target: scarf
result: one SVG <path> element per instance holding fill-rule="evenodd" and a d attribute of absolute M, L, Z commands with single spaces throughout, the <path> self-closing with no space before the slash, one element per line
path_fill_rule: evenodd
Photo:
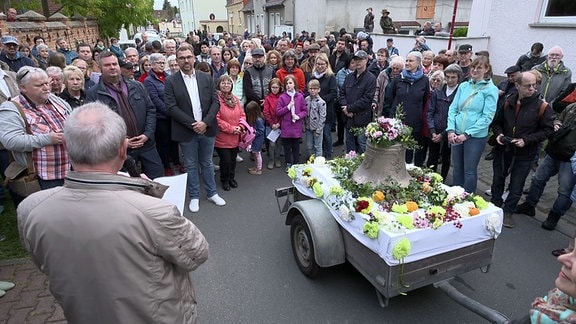
<path fill-rule="evenodd" d="M 110 90 L 116 93 L 118 106 L 118 112 L 125 122 L 127 127 L 127 134 L 128 138 L 132 138 L 141 134 L 138 130 L 137 123 L 133 108 L 130 103 L 127 95 L 122 89 L 127 86 L 123 80 L 121 79 L 118 85 L 115 85 L 109 82 L 102 78 L 105 86 Z"/>
<path fill-rule="evenodd" d="M 411 83 L 413 83 L 417 81 L 423 77 L 424 75 L 422 68 L 423 67 L 418 67 L 417 71 L 415 72 L 411 72 L 405 69 L 403 69 L 401 73 L 403 78 Z"/>
<path fill-rule="evenodd" d="M 217 91 L 218 95 L 221 99 L 226 105 L 227 106 L 231 108 L 235 108 L 238 100 L 237 99 L 232 93 L 225 93 L 221 91 Z"/>
<path fill-rule="evenodd" d="M 576 323 L 576 300 L 562 292 L 558 288 L 554 288 L 544 297 L 538 297 L 532 304 L 532 308 L 530 311 L 531 322 L 540 324 L 557 323 Z"/>
<path fill-rule="evenodd" d="M 313 72 L 314 78 L 319 79 L 321 79 L 326 73 L 327 72 L 319 73 L 315 71 Z"/>

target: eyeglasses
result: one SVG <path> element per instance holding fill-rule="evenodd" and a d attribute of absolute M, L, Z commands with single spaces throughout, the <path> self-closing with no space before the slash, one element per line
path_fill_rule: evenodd
<path fill-rule="evenodd" d="M 163 65 L 166 63 L 164 62 L 155 62 L 155 64 Z"/>
<path fill-rule="evenodd" d="M 253 63 L 249 62 L 244 62 L 244 65 L 253 65 Z"/>
<path fill-rule="evenodd" d="M 23 80 L 30 72 L 34 72 L 35 73 L 39 71 L 44 71 L 44 70 L 37 68 L 31 68 L 29 69 L 24 73 L 20 79 L 21 80 Z"/>
<path fill-rule="evenodd" d="M 521 86 L 526 89 L 535 88 L 535 89 L 537 88 L 537 84 L 535 83 L 533 84 L 522 84 Z"/>
<path fill-rule="evenodd" d="M 441 81 L 443 80 L 434 78 L 429 81 L 433 82 L 443 82 Z"/>
<path fill-rule="evenodd" d="M 232 82 L 228 81 L 223 81 L 219 84 L 224 85 L 232 85 Z"/>

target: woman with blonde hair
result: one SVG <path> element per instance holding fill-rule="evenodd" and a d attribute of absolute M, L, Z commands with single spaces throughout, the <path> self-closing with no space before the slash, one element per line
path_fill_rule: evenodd
<path fill-rule="evenodd" d="M 276 50 L 271 50 L 266 53 L 266 64 L 273 66 L 275 70 L 276 70 L 281 67 L 281 53 Z"/>
<path fill-rule="evenodd" d="M 141 70 L 142 72 L 142 73 L 138 80 L 140 83 L 144 83 L 145 80 L 148 75 L 148 72 L 151 70 L 152 66 L 152 65 L 149 60 L 149 56 L 148 55 L 144 55 L 139 61 L 140 72 Z"/>
<path fill-rule="evenodd" d="M 337 99 L 338 91 L 336 77 L 331 68 L 328 57 L 325 53 L 319 53 L 316 58 L 312 72 L 309 76 L 309 80 L 317 79 L 320 84 L 320 89 L 319 96 L 326 102 L 326 118 L 323 131 L 323 145 L 322 143 L 323 156 L 327 159 L 332 159 L 332 141 L 331 130 L 334 119 L 334 103 Z"/>
<path fill-rule="evenodd" d="M 71 65 L 64 68 L 63 72 L 64 86 L 64 90 L 58 95 L 63 99 L 69 104 L 72 109 L 74 109 L 84 104 L 86 96 L 84 89 L 84 84 L 85 80 L 84 76 L 84 72 L 77 67 L 72 65 Z"/>

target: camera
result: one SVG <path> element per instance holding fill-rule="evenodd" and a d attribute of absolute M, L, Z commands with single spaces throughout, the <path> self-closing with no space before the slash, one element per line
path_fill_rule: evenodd
<path fill-rule="evenodd" d="M 512 137 L 506 136 L 502 136 L 500 140 L 502 143 L 507 144 L 511 144 L 511 142 L 513 139 Z"/>

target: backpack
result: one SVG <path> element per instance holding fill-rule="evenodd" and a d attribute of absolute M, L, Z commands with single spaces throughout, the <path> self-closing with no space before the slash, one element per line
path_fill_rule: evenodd
<path fill-rule="evenodd" d="M 248 151 L 250 147 L 256 136 L 256 133 L 253 127 L 247 123 L 245 119 L 240 119 L 239 124 L 239 126 L 243 127 L 246 131 L 240 135 L 239 146 L 242 149 Z"/>

